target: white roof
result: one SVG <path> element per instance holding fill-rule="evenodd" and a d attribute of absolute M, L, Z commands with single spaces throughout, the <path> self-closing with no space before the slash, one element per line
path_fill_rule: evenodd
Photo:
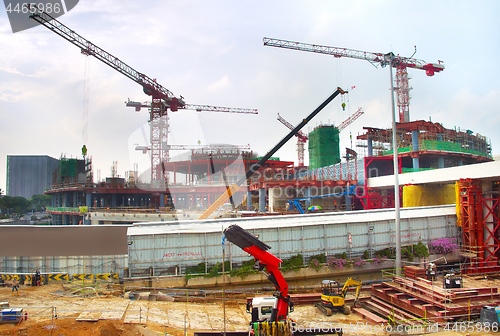
<path fill-rule="evenodd" d="M 266 216 L 246 218 L 234 218 L 203 220 L 195 220 L 179 222 L 175 221 L 169 222 L 134 223 L 134 226 L 128 228 L 128 236 L 172 233 L 202 233 L 221 232 L 227 227 L 233 224 L 237 224 L 245 229 L 257 229 L 273 227 L 291 227 L 312 225 L 335 224 L 384 221 L 395 219 L 394 209 L 377 209 L 375 210 L 367 210 L 325 213 L 294 215 L 288 215 Z M 431 217 L 456 214 L 456 209 L 455 205 L 444 205 L 440 206 L 401 208 L 400 219 Z"/>

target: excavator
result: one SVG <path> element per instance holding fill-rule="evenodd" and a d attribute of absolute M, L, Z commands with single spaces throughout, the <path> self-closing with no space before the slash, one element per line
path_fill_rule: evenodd
<path fill-rule="evenodd" d="M 359 294 L 362 282 L 351 278 L 348 278 L 341 290 L 339 283 L 333 280 L 322 280 L 322 291 L 321 300 L 315 303 L 316 308 L 322 313 L 327 316 L 331 316 L 334 310 L 341 310 L 345 315 L 349 315 L 351 311 L 350 307 L 346 304 L 345 299 L 347 292 L 350 287 L 356 287 L 356 293 L 354 302 L 353 306 L 357 308 L 360 304 L 359 299 Z"/>
<path fill-rule="evenodd" d="M 224 231 L 225 240 L 226 239 L 254 257 L 255 261 L 254 268 L 263 272 L 271 283 L 275 286 L 276 290 L 273 297 L 260 297 L 254 298 L 247 305 L 247 312 L 251 314 L 251 319 L 248 336 L 301 336 L 322 335 L 326 334 L 343 336 L 343 332 L 342 328 L 338 327 L 327 330 L 323 328 L 313 332 L 293 327 L 295 322 L 288 317 L 288 314 L 294 311 L 294 306 L 290 298 L 288 285 L 279 269 L 282 260 L 267 251 L 272 248 L 247 231 L 235 224 L 228 226 Z"/>

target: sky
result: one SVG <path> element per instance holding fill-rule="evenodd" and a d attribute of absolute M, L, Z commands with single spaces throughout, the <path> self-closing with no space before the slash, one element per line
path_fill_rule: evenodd
<path fill-rule="evenodd" d="M 262 156 L 289 132 L 276 118 L 278 113 L 295 126 L 327 98 L 339 86 L 350 91 L 348 97 L 335 99 L 305 127 L 305 132 L 322 123 L 340 124 L 361 106 L 366 113 L 341 133 L 341 153 L 350 145 L 350 133 L 356 150 L 356 136 L 363 132 L 363 126 L 391 128 L 390 80 L 388 68 L 377 68 L 365 61 L 263 46 L 264 37 L 374 52 L 390 52 L 409 57 L 418 48 L 414 57 L 431 63 L 444 62 L 445 70 L 432 77 L 426 76 L 424 71 L 409 69 L 411 92 L 410 119 L 438 122 L 447 128 L 468 129 L 490 138 L 494 155 L 500 154 L 500 66 L 498 60 L 500 45 L 500 1 L 429 1 L 357 0 L 351 1 L 299 0 L 185 0 L 181 1 L 81 0 L 75 8 L 57 19 L 82 36 L 185 99 L 186 103 L 259 109 L 257 115 L 186 111 L 170 113 L 169 143 L 185 145 L 222 143 L 249 146 Z M 42 26 L 12 34 L 5 8 L 0 11 L 0 189 L 6 190 L 6 155 L 48 155 L 54 157 L 81 157 L 81 148 L 85 143 L 93 162 L 95 175 L 110 176 L 112 163 L 117 161 L 118 175 L 123 176 L 137 164 L 140 172 L 149 168 L 148 156 L 134 150 L 135 146 L 148 144 L 147 110 L 139 112 L 125 106 L 127 99 L 144 102 L 149 100 L 139 85 L 96 59 L 82 55 L 77 47 Z M 275 156 L 297 163 L 296 142 L 293 138 Z M 340 106 L 346 101 L 345 112 Z"/>

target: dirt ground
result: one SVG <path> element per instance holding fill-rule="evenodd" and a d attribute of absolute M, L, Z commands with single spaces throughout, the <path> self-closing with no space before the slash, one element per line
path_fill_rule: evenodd
<path fill-rule="evenodd" d="M 100 335 L 104 336 L 125 335 L 167 335 L 183 336 L 185 332 L 190 336 L 195 331 L 223 331 L 225 326 L 227 331 L 243 331 L 248 329 L 250 315 L 246 313 L 244 301 L 226 300 L 225 311 L 226 316 L 224 320 L 222 300 L 215 298 L 209 302 L 179 302 L 131 300 L 118 296 L 121 292 L 113 287 L 98 297 L 70 297 L 66 286 L 58 284 L 51 284 L 46 286 L 36 287 L 20 286 L 20 296 L 12 296 L 10 287 L 0 287 L 0 302 L 8 302 L 11 308 L 23 308 L 28 318 L 17 325 L 8 323 L 0 324 L 0 335 Z M 354 314 L 348 316 L 338 313 L 328 317 L 322 315 L 312 306 L 297 306 L 290 317 L 296 321 L 297 325 L 306 328 L 311 325 L 321 325 L 343 326 L 345 335 L 388 335 L 393 334 L 366 324 L 362 318 Z M 441 336 L 462 335 L 493 335 L 493 333 L 476 332 L 468 333 L 442 332 L 433 334 Z"/>

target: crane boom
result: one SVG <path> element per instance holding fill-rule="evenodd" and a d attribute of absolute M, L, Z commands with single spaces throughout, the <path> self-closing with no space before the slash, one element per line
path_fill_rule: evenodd
<path fill-rule="evenodd" d="M 218 106 L 202 105 L 186 104 L 180 109 L 191 110 L 195 110 L 199 112 L 205 111 L 210 112 L 221 112 L 232 113 L 253 114 L 259 114 L 257 109 L 238 108 L 222 107 Z M 143 108 L 151 108 L 151 102 L 144 102 L 142 103 L 129 100 L 125 103 L 127 107 L 134 107 L 137 113 Z"/>
<path fill-rule="evenodd" d="M 410 122 L 409 109 L 410 94 L 409 77 L 407 72 L 407 68 L 411 68 L 425 70 L 427 76 L 432 76 L 437 72 L 444 70 L 444 64 L 440 61 L 437 63 L 430 63 L 411 57 L 404 57 L 391 53 L 377 53 L 362 51 L 351 49 L 334 47 L 319 45 L 269 38 L 264 37 L 264 46 L 268 46 L 303 51 L 331 55 L 338 58 L 343 57 L 365 60 L 377 67 L 378 63 L 382 68 L 392 63 L 392 67 L 397 69 L 396 77 L 397 87 L 396 86 L 399 115 L 399 122 Z"/>
<path fill-rule="evenodd" d="M 38 11 L 29 17 L 36 21 L 81 49 L 82 54 L 93 56 L 102 62 L 106 64 L 142 86 L 145 93 L 154 97 L 160 98 L 166 102 L 172 111 L 176 111 L 178 108 L 182 108 L 185 104 L 183 100 L 177 97 L 169 90 L 164 87 L 148 76 L 136 70 L 119 59 L 86 39 L 45 12 Z"/>
<path fill-rule="evenodd" d="M 268 38 L 264 37 L 263 41 L 265 46 L 271 46 L 276 47 L 310 52 L 331 55 L 338 58 L 345 57 L 366 60 L 372 63 L 378 63 L 383 67 L 389 65 L 389 59 L 387 54 L 362 51 L 351 49 L 318 45 L 291 41 Z M 433 76 L 435 72 L 439 72 L 444 70 L 444 65 L 440 63 L 428 63 L 422 60 L 399 56 L 394 56 L 393 65 L 394 68 L 405 67 L 425 70 L 428 76 Z"/>
<path fill-rule="evenodd" d="M 345 120 L 338 126 L 339 132 L 340 132 L 361 116 L 365 112 L 361 109 L 363 108 L 359 108 L 354 114 Z"/>

